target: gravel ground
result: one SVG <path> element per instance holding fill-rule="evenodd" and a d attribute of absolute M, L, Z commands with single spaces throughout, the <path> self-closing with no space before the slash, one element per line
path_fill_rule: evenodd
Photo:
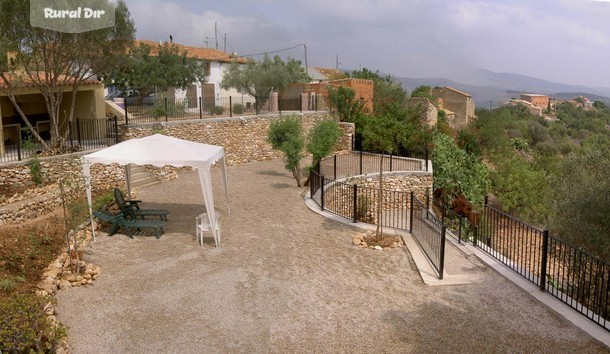
<path fill-rule="evenodd" d="M 476 259 L 466 259 L 453 252 L 446 266 L 448 272 L 471 271 L 479 281 L 473 285 L 426 286 L 422 282 L 409 252 L 404 248 L 386 252 L 363 250 L 351 245 L 351 237 L 361 230 L 325 218 L 307 209 L 293 179 L 279 160 L 228 167 L 231 216 L 227 212 L 218 169 L 213 170 L 216 204 L 222 215 L 222 239 L 220 248 L 214 248 L 212 236 L 207 237 L 202 248 L 195 241 L 194 218 L 203 210 L 201 193 L 194 171 L 181 173 L 178 179 L 142 188 L 137 196 L 149 206 L 171 210 L 166 234 L 158 240 L 153 237 L 101 236 L 89 251 L 89 260 L 102 267 L 102 274 L 92 285 L 58 292 L 58 319 L 69 326 L 70 342 L 75 353 L 214 352 L 376 352 L 587 352 L 608 352 L 608 348 L 578 329 Z"/>

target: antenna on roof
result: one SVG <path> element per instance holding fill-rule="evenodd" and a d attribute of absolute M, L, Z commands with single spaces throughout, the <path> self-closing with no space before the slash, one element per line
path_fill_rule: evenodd
<path fill-rule="evenodd" d="M 173 43 L 173 37 L 170 33 L 169 37 L 170 39 L 170 43 Z"/>

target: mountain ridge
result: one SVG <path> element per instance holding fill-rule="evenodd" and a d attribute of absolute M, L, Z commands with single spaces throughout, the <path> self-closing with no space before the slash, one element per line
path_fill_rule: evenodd
<path fill-rule="evenodd" d="M 471 95 L 477 106 L 484 106 L 497 107 L 510 98 L 518 98 L 518 93 L 537 93 L 559 98 L 582 96 L 586 97 L 593 101 L 598 100 L 610 103 L 610 87 L 587 87 L 583 85 L 572 85 L 559 83 L 520 74 L 508 73 L 497 73 L 483 69 L 479 69 L 462 74 L 460 78 L 454 80 L 447 78 L 435 77 L 423 78 L 395 77 L 409 93 L 418 86 L 425 85 L 433 87 L 438 86 L 449 86 Z"/>

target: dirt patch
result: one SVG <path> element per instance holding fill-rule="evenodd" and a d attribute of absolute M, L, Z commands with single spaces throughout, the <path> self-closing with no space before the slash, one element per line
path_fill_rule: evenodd
<path fill-rule="evenodd" d="M 7 297 L 13 292 L 30 292 L 35 290 L 35 285 L 40 279 L 43 269 L 56 258 L 65 246 L 65 238 L 63 216 L 61 208 L 52 213 L 40 218 L 16 225 L 7 225 L 0 227 L 0 300 Z"/>

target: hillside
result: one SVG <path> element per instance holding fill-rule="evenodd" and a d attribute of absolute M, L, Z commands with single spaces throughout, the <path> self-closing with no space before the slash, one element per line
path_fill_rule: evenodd
<path fill-rule="evenodd" d="M 610 88 L 588 87 L 576 85 L 567 85 L 518 74 L 504 73 L 496 73 L 486 70 L 475 70 L 470 72 L 459 74 L 459 81 L 446 78 L 396 78 L 409 92 L 421 85 L 433 86 L 450 86 L 471 94 L 477 106 L 495 108 L 501 105 L 503 101 L 518 96 L 520 92 L 547 94 L 552 97 L 566 99 L 581 95 L 593 100 L 600 100 L 610 104 Z"/>

